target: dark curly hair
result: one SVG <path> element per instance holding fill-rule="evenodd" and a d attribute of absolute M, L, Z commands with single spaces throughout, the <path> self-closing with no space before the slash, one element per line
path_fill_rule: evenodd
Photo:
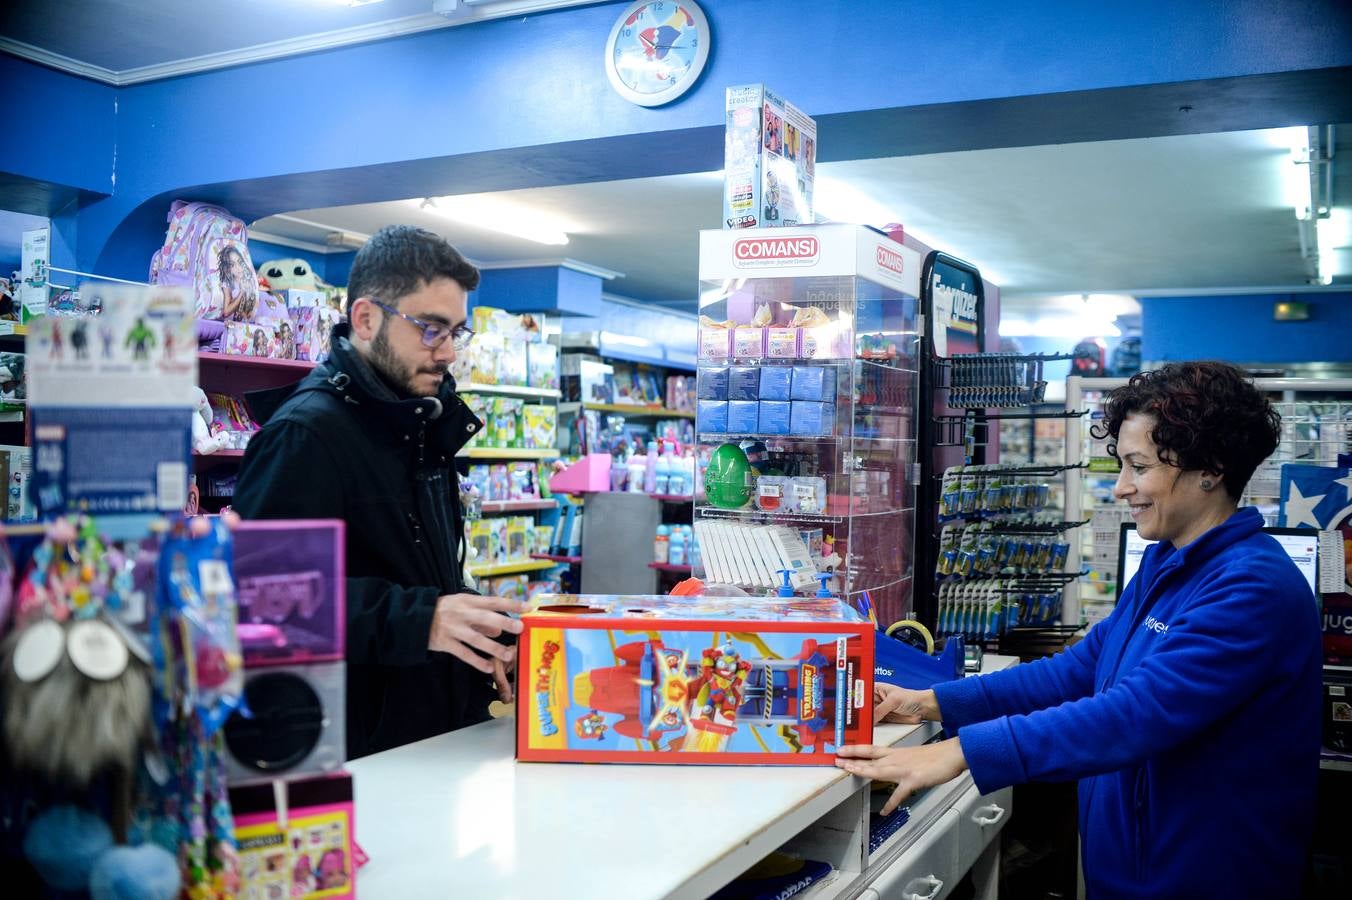
<path fill-rule="evenodd" d="M 1229 496 L 1237 501 L 1259 464 L 1273 453 L 1280 440 L 1281 417 L 1241 370 L 1224 362 L 1204 361 L 1171 364 L 1133 376 L 1127 385 L 1111 391 L 1103 405 L 1104 420 L 1091 427 L 1091 433 L 1097 440 L 1109 439 L 1108 452 L 1118 460 L 1116 442 L 1124 419 L 1133 412 L 1156 417 L 1151 434 L 1162 462 L 1186 470 L 1220 473 Z"/>
<path fill-rule="evenodd" d="M 402 298 L 437 279 L 446 278 L 453 280 L 469 293 L 478 287 L 480 276 L 478 269 L 468 261 L 445 239 L 427 230 L 413 226 L 398 225 L 383 227 L 368 239 L 356 255 L 350 272 L 347 292 L 349 313 L 354 300 L 363 297 L 375 297 L 396 307 Z"/>

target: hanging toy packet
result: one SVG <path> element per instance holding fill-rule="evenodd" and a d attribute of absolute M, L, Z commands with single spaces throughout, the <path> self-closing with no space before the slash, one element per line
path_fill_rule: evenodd
<path fill-rule="evenodd" d="M 180 697 L 184 708 L 196 712 L 207 738 L 216 733 L 239 704 L 243 686 L 242 655 L 236 630 L 237 600 L 233 574 L 233 550 L 230 530 L 222 520 L 198 520 L 207 524 L 206 534 L 193 535 L 187 522 L 177 522 L 166 537 L 160 555 L 157 591 L 161 639 L 157 644 L 157 672 L 170 681 L 181 679 L 181 684 L 165 684 L 161 695 L 166 698 Z M 165 663 L 176 657 L 181 661 L 177 666 Z"/>

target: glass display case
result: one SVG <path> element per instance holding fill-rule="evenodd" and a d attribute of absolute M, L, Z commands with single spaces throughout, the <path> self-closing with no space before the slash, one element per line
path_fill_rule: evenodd
<path fill-rule="evenodd" d="M 696 429 L 704 498 L 694 507 L 695 573 L 709 583 L 732 584 L 754 593 L 774 593 L 785 584 L 799 597 L 827 591 L 886 623 L 906 618 L 911 606 L 914 551 L 918 333 L 919 255 L 873 230 L 851 225 L 702 232 Z"/>

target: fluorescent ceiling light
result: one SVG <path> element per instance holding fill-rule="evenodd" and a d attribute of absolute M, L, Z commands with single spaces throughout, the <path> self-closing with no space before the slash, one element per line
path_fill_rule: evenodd
<path fill-rule="evenodd" d="M 1318 276 L 1321 284 L 1331 284 L 1335 275 L 1348 274 L 1339 267 L 1340 258 L 1347 254 L 1339 252 L 1352 247 L 1352 211 L 1345 208 L 1336 208 L 1331 210 L 1327 218 L 1314 220 L 1318 258 Z"/>
<path fill-rule="evenodd" d="M 1314 213 L 1314 202 L 1312 188 L 1311 148 L 1308 128 L 1301 126 L 1278 130 L 1286 138 L 1288 154 L 1281 158 L 1282 175 L 1285 203 L 1294 208 L 1297 219 L 1309 219 Z"/>
<path fill-rule="evenodd" d="M 333 4 L 350 7 L 355 7 L 376 4 L 384 0 L 331 0 Z"/>
<path fill-rule="evenodd" d="M 602 342 L 608 344 L 621 345 L 645 348 L 653 345 L 650 340 L 616 333 L 608 331 L 601 331 L 599 336 Z"/>
<path fill-rule="evenodd" d="M 462 195 L 409 201 L 422 209 L 464 225 L 488 230 L 548 245 L 565 245 L 570 242 L 564 224 L 523 204 L 491 195 Z"/>

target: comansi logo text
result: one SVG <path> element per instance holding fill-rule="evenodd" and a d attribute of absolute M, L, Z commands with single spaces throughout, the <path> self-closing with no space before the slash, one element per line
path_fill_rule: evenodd
<path fill-rule="evenodd" d="M 781 238 L 765 237 L 739 239 L 734 243 L 733 252 L 735 266 L 743 268 L 788 265 L 811 265 L 818 260 L 820 249 L 818 238 L 811 236 Z"/>

